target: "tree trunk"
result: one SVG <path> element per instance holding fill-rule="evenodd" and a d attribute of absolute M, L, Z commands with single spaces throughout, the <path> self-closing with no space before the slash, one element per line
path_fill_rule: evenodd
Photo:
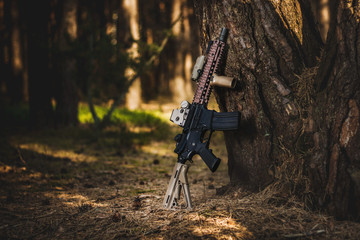
<path fill-rule="evenodd" d="M 151 72 L 147 72 L 141 76 L 142 85 L 147 87 L 142 89 L 143 97 L 145 101 L 157 99 L 171 99 L 179 102 L 187 98 L 192 98 L 192 84 L 190 80 L 190 74 L 193 63 L 199 54 L 199 49 L 198 28 L 197 24 L 191 24 L 195 19 L 192 0 L 165 1 L 153 0 L 140 0 L 139 5 L 141 32 L 141 39 L 149 44 L 160 44 L 164 37 L 165 30 L 172 30 L 173 35 L 170 39 L 164 50 L 160 55 L 158 60 L 155 61 Z M 182 18 L 178 19 L 181 14 Z"/>
<path fill-rule="evenodd" d="M 193 97 L 192 94 L 192 85 L 190 77 L 193 59 L 189 47 L 191 44 L 191 30 L 188 15 L 189 15 L 189 11 L 186 0 L 174 0 L 172 8 L 172 17 L 171 15 L 172 22 L 175 22 L 181 14 L 184 17 L 174 25 L 172 29 L 173 33 L 175 37 L 171 40 L 169 44 L 173 46 L 177 50 L 173 50 L 172 55 L 169 61 L 171 61 L 171 66 L 170 71 L 174 74 L 170 79 L 169 86 L 171 91 L 172 97 L 175 102 L 180 102 L 185 99 L 189 99 Z"/>
<path fill-rule="evenodd" d="M 0 83 L 0 102 L 7 101 L 9 97 L 8 90 L 8 84 L 11 80 L 11 66 L 9 56 L 10 41 L 11 23 L 11 0 L 2 0 L 0 3 L 0 12 L 1 10 L 0 17 L 0 70 L 1 74 Z"/>
<path fill-rule="evenodd" d="M 170 29 L 171 15 L 171 2 L 164 3 L 164 2 L 156 0 L 139 0 L 139 20 L 141 28 L 140 34 L 141 40 L 149 45 L 154 44 L 159 44 L 164 37 L 163 31 L 166 29 Z M 144 72 L 141 76 L 141 86 L 147 86 L 142 88 L 142 96 L 145 101 L 153 100 L 162 95 L 162 97 L 169 94 L 169 78 L 163 78 L 162 76 L 169 74 L 168 63 L 167 65 L 168 58 L 163 61 L 155 60 L 151 72 Z M 169 50 L 173 51 L 168 43 L 163 52 L 159 57 L 161 59 Z M 145 56 L 147 59 L 152 56 L 147 52 Z"/>
<path fill-rule="evenodd" d="M 77 1 L 69 0 L 61 2 L 60 6 L 62 9 L 62 16 L 60 20 L 58 42 L 59 54 L 54 60 L 56 64 L 57 77 L 55 93 L 56 107 L 55 111 L 56 117 L 56 122 L 58 125 L 67 126 L 71 125 L 73 126 L 78 124 L 78 103 L 79 101 L 77 84 L 76 61 L 73 52 L 73 43 L 77 37 Z"/>
<path fill-rule="evenodd" d="M 318 26 L 319 30 L 323 43 L 327 42 L 326 41 L 327 35 L 329 28 L 330 13 L 329 8 L 329 0 L 313 0 L 315 1 L 311 1 L 312 8 L 315 16 L 316 22 Z"/>
<path fill-rule="evenodd" d="M 138 6 L 138 2 L 130 0 L 123 0 L 123 7 L 125 14 L 128 14 L 130 27 L 131 37 L 132 35 L 133 40 L 139 40 L 140 36 L 139 35 L 139 25 Z M 141 80 L 139 76 L 133 83 L 130 87 L 126 96 L 126 105 L 129 109 L 133 110 L 139 107 L 142 101 L 141 94 L 142 96 L 141 89 Z M 134 58 L 138 57 L 138 51 L 137 53 L 138 44 L 134 41 L 128 50 L 129 54 Z M 126 79 L 131 79 L 136 73 L 130 67 L 125 70 Z"/>
<path fill-rule="evenodd" d="M 27 10 L 24 11 L 27 34 L 27 52 L 29 93 L 30 120 L 33 127 L 41 127 L 53 125 L 53 111 L 51 102 L 52 92 L 52 82 L 49 76 L 49 46 L 48 42 L 49 38 L 48 26 L 50 11 L 50 2 L 46 0 L 42 0 L 35 3 L 28 1 L 21 1 L 21 8 Z"/>
<path fill-rule="evenodd" d="M 359 106 L 360 102 L 359 75 L 359 26 L 359 18 L 360 10 L 358 1 L 335 1 L 331 7 L 331 22 L 326 44 L 324 47 L 311 10 L 310 1 L 301 0 L 281 1 L 195 1 L 195 7 L 201 27 L 202 45 L 204 51 L 206 41 L 217 36 L 222 26 L 230 29 L 228 54 L 225 74 L 236 77 L 240 82 L 235 90 L 214 89 L 221 111 L 241 111 L 241 126 L 238 131 L 225 133 L 228 155 L 229 176 L 232 182 L 241 182 L 253 187 L 263 187 L 275 180 L 283 181 L 291 194 L 298 194 L 314 207 L 321 207 L 340 218 L 360 216 L 360 159 Z"/>
<path fill-rule="evenodd" d="M 26 98 L 26 90 L 23 89 L 26 85 L 24 75 L 24 67 L 22 55 L 23 49 L 22 41 L 21 40 L 23 36 L 20 30 L 21 25 L 18 4 L 18 0 L 14 0 L 8 3 L 12 5 L 10 6 L 11 22 L 10 26 L 11 26 L 10 32 L 9 57 L 11 68 L 11 77 L 7 80 L 9 80 L 7 85 L 9 97 L 11 98 L 11 102 L 16 103 L 23 102 Z"/>

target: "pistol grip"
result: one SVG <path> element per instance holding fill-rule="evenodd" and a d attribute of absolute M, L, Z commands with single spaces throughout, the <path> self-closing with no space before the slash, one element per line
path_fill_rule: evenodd
<path fill-rule="evenodd" d="M 203 144 L 199 144 L 198 146 L 197 152 L 212 172 L 215 172 L 217 169 L 221 161 L 222 160 L 218 158 L 211 152 L 213 151 L 209 149 Z"/>

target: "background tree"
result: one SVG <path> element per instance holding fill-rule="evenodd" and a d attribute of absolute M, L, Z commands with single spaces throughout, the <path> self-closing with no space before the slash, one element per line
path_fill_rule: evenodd
<path fill-rule="evenodd" d="M 153 47 L 156 43 L 161 42 L 165 31 L 171 29 L 171 13 L 172 1 L 154 0 L 143 0 L 139 2 L 139 23 L 141 27 L 140 30 L 140 40 L 148 45 Z M 142 96 L 145 101 L 151 101 L 161 96 L 166 97 L 170 97 L 171 95 L 169 87 L 169 81 L 171 72 L 168 64 L 161 64 L 164 62 L 169 61 L 169 54 L 174 49 L 170 39 L 170 44 L 166 45 L 161 55 L 153 62 L 152 70 L 145 73 L 141 76 L 141 84 L 148 87 L 142 89 Z M 147 51 L 144 51 L 144 55 L 148 57 L 151 53 Z"/>
<path fill-rule="evenodd" d="M 0 51 L 0 69 L 2 73 L 2 77 L 0 78 L 1 90 L 1 99 L 3 102 L 6 97 L 7 93 L 7 82 L 10 77 L 10 72 L 9 49 L 9 38 L 10 34 L 9 33 L 9 29 L 11 29 L 10 12 L 10 5 L 9 1 L 1 0 L 0 3 L 0 8 L 1 12 L 0 17 L 0 42 L 1 46 Z"/>
<path fill-rule="evenodd" d="M 29 102 L 31 126 L 72 126 L 77 125 L 78 102 L 87 100 L 96 122 L 100 121 L 93 104 L 103 104 L 112 105 L 105 119 L 109 119 L 114 109 L 121 104 L 138 102 L 135 107 L 139 107 L 143 99 L 147 101 L 163 96 L 170 99 L 177 94 L 191 94 L 191 85 L 189 81 L 189 74 L 192 60 L 196 57 L 193 53 L 198 51 L 197 36 L 189 22 L 194 17 L 190 0 L 181 0 L 173 4 L 162 0 L 146 1 L 122 1 L 117 0 L 95 1 L 65 1 L 51 0 L 38 7 L 25 0 L 0 0 L 0 25 L 0 66 L 2 74 L 1 83 L 1 98 L 3 102 L 20 104 Z M 127 100 L 121 96 L 132 88 L 136 93 L 136 97 L 132 96 Z M 176 25 L 176 34 L 170 38 L 172 25 Z M 155 61 L 156 70 L 148 71 Z M 152 56 L 159 56 L 161 51 L 161 62 Z M 182 12 L 184 17 L 174 23 Z M 169 39 L 171 43 L 162 51 Z M 177 85 L 174 91 L 170 85 Z"/>
<path fill-rule="evenodd" d="M 77 19 L 78 1 L 68 0 L 57 3 L 59 4 L 58 19 L 56 37 L 53 42 L 56 49 L 52 61 L 54 65 L 53 70 L 55 80 L 54 96 L 56 101 L 55 112 L 56 121 L 58 125 L 78 125 L 78 105 L 79 101 L 78 90 L 78 84 L 77 69 L 76 56 L 74 53 L 74 43 L 77 38 L 78 24 Z"/>
<path fill-rule="evenodd" d="M 0 66 L 2 75 L 1 79 L 2 85 L 2 92 L 7 101 L 13 104 L 28 100 L 27 91 L 27 77 L 25 73 L 24 54 L 24 34 L 22 21 L 20 11 L 18 7 L 19 1 L 17 0 L 12 1 L 4 0 L 0 2 L 0 10 L 2 13 L 0 17 L 1 21 L 0 32 L 0 47 Z"/>
<path fill-rule="evenodd" d="M 201 27 L 203 50 L 208 39 L 217 36 L 220 28 L 225 27 L 230 28 L 229 49 L 225 74 L 237 77 L 240 83 L 238 88 L 234 90 L 216 89 L 217 100 L 222 111 L 242 111 L 240 131 L 225 134 L 229 158 L 229 174 L 232 182 L 241 182 L 256 188 L 266 186 L 274 180 L 279 180 L 284 183 L 284 192 L 301 196 L 312 207 L 320 207 L 341 218 L 360 216 L 360 161 L 359 106 L 360 102 L 359 69 L 359 25 L 360 7 L 358 1 L 332 1 L 330 8 L 330 25 L 325 47 L 322 42 L 309 1 L 302 0 L 282 1 L 196 1 L 195 7 Z"/>
<path fill-rule="evenodd" d="M 27 99 L 27 84 L 24 68 L 25 68 L 24 64 L 23 53 L 24 48 L 23 26 L 22 22 L 20 18 L 21 17 L 20 12 L 18 6 L 18 0 L 13 1 L 7 1 L 6 3 L 10 5 L 8 14 L 11 15 L 11 22 L 12 22 L 10 30 L 9 54 L 9 58 L 11 69 L 11 73 L 10 78 L 7 78 L 8 82 L 7 84 L 9 93 L 11 97 L 13 103 L 18 103 L 23 101 Z"/>
<path fill-rule="evenodd" d="M 33 126 L 48 126 L 53 124 L 53 112 L 51 100 L 53 88 L 53 81 L 49 74 L 50 74 L 49 65 L 49 31 L 48 26 L 50 15 L 50 1 L 42 0 L 35 4 L 29 1 L 22 1 L 20 9 L 23 9 L 24 18 L 26 25 L 27 51 L 28 76 L 29 86 L 28 85 L 29 95 L 30 121 Z"/>

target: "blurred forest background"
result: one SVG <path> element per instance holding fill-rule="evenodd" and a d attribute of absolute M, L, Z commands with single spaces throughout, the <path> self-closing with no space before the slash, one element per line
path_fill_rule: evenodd
<path fill-rule="evenodd" d="M 148 1 L 116 0 L 95 1 L 91 0 L 39 1 L 35 4 L 24 0 L 0 0 L 0 100 L 3 116 L 7 116 L 6 125 L 29 119 L 30 127 L 59 126 L 75 126 L 85 118 L 80 116 L 87 108 L 91 113 L 93 122 L 100 127 L 109 119 L 118 105 L 132 110 L 141 108 L 142 104 L 154 101 L 169 102 L 173 101 L 178 102 L 192 95 L 192 86 L 189 77 L 194 59 L 199 55 L 199 32 L 193 12 L 192 1 L 188 0 L 167 1 L 155 0 Z M 96 106 L 106 107 L 101 115 L 95 110 Z M 11 119 L 9 113 L 15 113 L 19 114 Z"/>
<path fill-rule="evenodd" d="M 261 19 L 261 24 L 247 24 L 253 21 L 252 17 L 237 11 L 245 7 L 255 7 L 276 3 L 272 1 L 230 1 L 236 11 L 231 11 L 231 18 L 217 8 L 208 6 L 222 4 L 221 1 L 165 0 L 38 0 L 0 0 L 0 239 L 286 239 L 360 239 L 360 223 L 342 221 L 313 209 L 291 194 L 284 194 L 284 186 L 275 182 L 257 193 L 230 183 L 227 164 L 228 157 L 222 133 L 215 133 L 210 147 L 223 161 L 216 173 L 211 173 L 199 157 L 195 156 L 188 175 L 194 211 L 167 211 L 162 208 L 162 202 L 176 158 L 174 152 L 175 142 L 171 139 L 182 129 L 169 123 L 169 117 L 172 109 L 176 108 L 182 100 L 193 98 L 194 86 L 190 79 L 192 67 L 201 50 L 200 46 L 227 21 L 239 22 L 249 28 L 260 28 L 269 21 Z M 250 161 L 265 145 L 253 143 L 253 139 L 261 140 L 270 136 L 244 124 L 245 134 L 234 134 L 234 139 L 229 141 L 228 149 L 234 150 L 233 160 L 249 159 L 251 166 L 265 169 L 267 157 L 259 157 L 260 164 L 254 164 Z M 232 75 L 239 74 L 239 57 L 247 64 L 248 58 L 240 54 L 242 39 L 236 48 L 233 44 L 227 61 Z M 216 92 L 218 99 L 234 105 L 236 100 L 243 101 L 244 92 L 259 89 L 250 84 L 248 88 L 240 88 L 225 96 L 223 91 Z M 277 107 L 286 118 L 279 117 L 281 132 L 293 133 L 286 129 L 293 127 L 284 120 L 291 119 L 281 107 Z M 246 103 L 252 102 L 261 91 L 245 96 Z M 237 107 L 244 119 L 252 110 Z M 269 79 L 269 88 L 264 88 L 264 93 L 277 91 Z M 213 96 L 208 109 L 219 109 Z M 231 29 L 237 37 L 244 28 L 238 26 Z M 252 181 L 265 180 L 265 175 L 258 174 Z M 258 70 L 264 82 L 270 75 Z M 282 21 L 274 21 L 272 27 L 282 27 Z M 328 29 L 320 29 L 324 42 Z M 196 17 L 200 12 L 203 23 L 199 24 Z M 286 156 L 291 155 L 281 143 L 278 147 L 286 150 Z M 256 154 L 248 155 L 241 153 L 253 150 Z M 260 137 L 249 137 L 250 130 Z M 266 39 L 260 35 L 252 34 L 254 38 Z M 200 26 L 211 25 L 212 30 Z M 259 121 L 268 121 L 260 115 Z M 248 109 L 252 104 L 244 104 Z M 271 52 L 275 49 L 265 47 Z"/>

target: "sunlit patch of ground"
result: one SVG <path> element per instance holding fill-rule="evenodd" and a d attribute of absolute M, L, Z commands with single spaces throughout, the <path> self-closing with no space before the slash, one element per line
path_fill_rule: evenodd
<path fill-rule="evenodd" d="M 75 151 L 63 150 L 64 149 L 58 150 L 49 148 L 48 145 L 41 144 L 35 143 L 24 143 L 26 144 L 21 144 L 19 145 L 19 149 L 23 150 L 29 150 L 37 153 L 51 156 L 55 158 L 67 158 L 71 160 L 71 161 L 80 162 L 84 162 L 82 161 L 89 162 L 93 162 L 97 160 L 97 158 L 93 156 L 74 152 Z"/>
<path fill-rule="evenodd" d="M 1 140 L 0 153 L 0 239 L 245 239 L 360 239 L 360 224 L 352 222 L 339 222 L 325 215 L 305 210 L 303 205 L 294 198 L 282 194 L 281 187 L 275 184 L 257 194 L 236 188 L 226 187 L 230 182 L 227 176 L 226 153 L 222 133 L 215 133 L 211 145 L 216 155 L 223 159 L 217 172 L 211 173 L 201 159 L 195 157 L 188 174 L 194 209 L 169 211 L 162 208 L 162 203 L 172 169 L 176 161 L 176 156 L 173 152 L 176 143 L 171 139 L 180 131 L 176 126 L 169 128 L 164 136 L 151 136 L 158 126 L 156 121 L 152 121 L 148 127 L 145 123 L 136 130 L 124 131 L 123 126 L 114 125 L 97 134 L 89 127 L 83 126 L 79 129 L 67 129 L 24 133 L 10 135 Z M 148 138 L 144 142 L 141 138 Z"/>
<path fill-rule="evenodd" d="M 218 239 L 253 239 L 254 237 L 252 233 L 245 227 L 236 221 L 232 218 L 227 216 L 225 217 L 207 217 L 197 215 L 193 220 L 195 222 L 199 222 L 193 228 L 192 232 L 197 236 L 201 237 L 202 236 L 210 236 L 215 237 Z"/>

